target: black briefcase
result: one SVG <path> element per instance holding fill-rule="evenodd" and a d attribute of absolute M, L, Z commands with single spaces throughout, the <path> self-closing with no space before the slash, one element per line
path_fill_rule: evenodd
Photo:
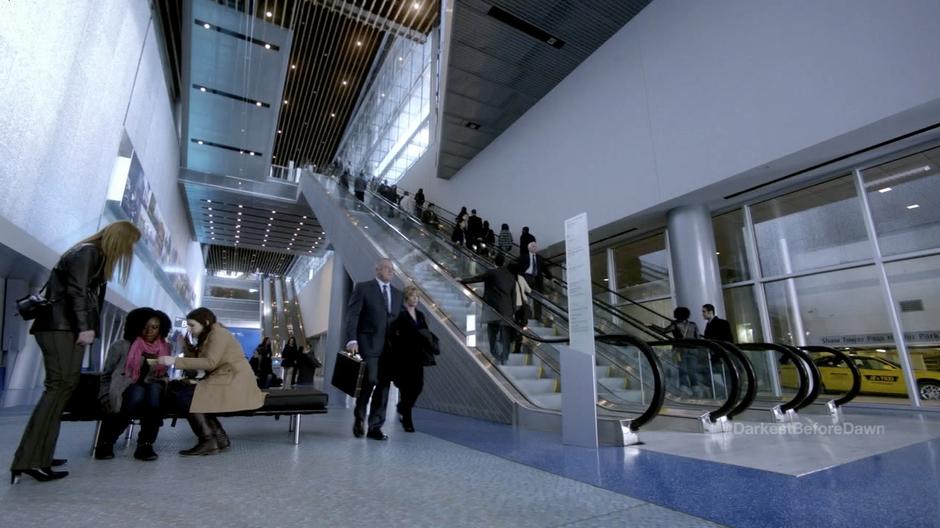
<path fill-rule="evenodd" d="M 334 387 L 353 397 L 358 397 L 360 392 L 365 369 L 365 365 L 358 355 L 352 356 L 343 351 L 337 353 L 334 369 L 331 382 Z"/>

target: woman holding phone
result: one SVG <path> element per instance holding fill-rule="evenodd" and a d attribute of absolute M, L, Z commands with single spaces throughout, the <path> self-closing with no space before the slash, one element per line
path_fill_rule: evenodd
<path fill-rule="evenodd" d="M 156 364 L 156 358 L 171 355 L 170 345 L 166 340 L 172 325 L 169 316 L 161 311 L 148 308 L 138 308 L 128 313 L 125 322 L 123 339 L 114 342 L 109 349 L 108 357 L 102 370 L 99 399 L 108 413 L 103 421 L 94 455 L 97 460 L 114 459 L 113 445 L 134 418 L 140 419 L 140 429 L 134 459 L 152 461 L 158 458 L 153 446 L 162 425 L 162 402 L 167 380 L 167 368 Z"/>
<path fill-rule="evenodd" d="M 265 396 L 257 386 L 254 374 L 243 353 L 241 346 L 232 334 L 218 322 L 214 313 L 205 307 L 195 309 L 186 316 L 190 335 L 196 339 L 196 344 L 188 352 L 189 357 L 162 356 L 156 359 L 158 364 L 188 370 L 205 370 L 206 376 L 197 383 L 184 386 L 174 394 L 179 411 L 188 413 L 187 419 L 199 442 L 193 447 L 179 452 L 184 456 L 200 456 L 217 454 L 229 447 L 230 441 L 215 414 L 257 409 L 263 405 Z"/>
<path fill-rule="evenodd" d="M 64 460 L 54 460 L 53 456 L 60 428 L 62 410 L 78 385 L 85 346 L 92 344 L 97 335 L 108 281 L 116 277 L 123 283 L 127 281 L 132 261 L 134 244 L 140 239 L 140 231 L 130 221 L 118 221 L 108 225 L 95 234 L 81 241 L 64 253 L 53 269 L 46 285 L 45 295 L 52 305 L 36 317 L 30 331 L 34 336 L 42 353 L 45 370 L 45 389 L 27 424 L 11 465 L 11 483 L 16 484 L 23 473 L 41 482 L 63 478 L 68 475 L 68 471 L 55 471 L 51 467 L 65 464 Z"/>

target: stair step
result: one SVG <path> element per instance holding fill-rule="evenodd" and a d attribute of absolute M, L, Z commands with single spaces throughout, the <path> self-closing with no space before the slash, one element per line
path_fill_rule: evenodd
<path fill-rule="evenodd" d="M 615 397 L 623 401 L 634 402 L 642 402 L 642 392 L 638 389 L 622 389 L 618 390 L 611 391 Z"/>
<path fill-rule="evenodd" d="M 607 366 L 595 366 L 596 377 L 599 379 L 609 376 L 611 369 Z"/>
<path fill-rule="evenodd" d="M 518 388 L 527 395 L 533 395 L 550 393 L 554 393 L 556 384 L 554 379 L 519 379 L 515 381 Z"/>
<path fill-rule="evenodd" d="M 508 364 L 500 367 L 500 370 L 505 374 L 515 380 L 520 380 L 529 379 L 534 380 L 539 379 L 539 371 L 538 367 L 526 365 L 512 365 Z"/>
<path fill-rule="evenodd" d="M 507 365 L 512 366 L 533 366 L 529 364 L 529 358 L 527 354 L 518 353 L 520 354 L 511 353 L 507 360 Z"/>
<path fill-rule="evenodd" d="M 597 383 L 601 385 L 610 390 L 622 389 L 626 388 L 625 383 L 625 379 L 616 377 L 597 377 Z"/>

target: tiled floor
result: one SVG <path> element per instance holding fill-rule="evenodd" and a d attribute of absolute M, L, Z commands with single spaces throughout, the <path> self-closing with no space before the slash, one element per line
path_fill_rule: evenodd
<path fill-rule="evenodd" d="M 0 485 L 0 526 L 21 527 L 46 526 L 93 527 L 125 526 L 170 527 L 406 526 L 451 527 L 592 527 L 596 526 L 689 527 L 717 526 L 709 522 L 572 479 L 455 444 L 424 433 L 408 434 L 395 427 L 386 428 L 393 438 L 385 443 L 351 437 L 351 410 L 335 409 L 330 414 L 305 418 L 301 446 L 290 444 L 286 421 L 260 417 L 223 419 L 233 439 L 233 450 L 218 456 L 190 459 L 179 457 L 175 451 L 191 445 L 194 439 L 185 424 L 163 428 L 156 447 L 162 458 L 149 464 L 132 459 L 133 447 L 118 451 L 116 460 L 93 461 L 87 452 L 94 427 L 89 423 L 64 423 L 56 456 L 69 457 L 72 475 L 60 481 L 39 484 L 26 477 L 18 486 Z M 0 451 L 9 462 L 26 419 L 25 407 L 0 412 Z"/>
<path fill-rule="evenodd" d="M 817 471 L 801 477 L 654 451 L 649 435 L 642 436 L 651 442 L 645 447 L 585 449 L 561 445 L 558 435 L 520 430 L 508 426 L 426 411 L 421 411 L 416 418 L 417 426 L 428 433 L 514 461 L 726 525 L 745 527 L 793 527 L 816 526 L 862 528 L 903 526 L 907 528 L 940 526 L 940 440 L 935 439 Z M 795 451 L 780 450 L 771 440 L 764 449 L 764 457 L 784 463 Z M 682 448 L 692 451 L 702 448 L 693 444 Z M 833 447 L 820 444 L 817 449 L 826 450 Z M 889 413 L 883 421 L 891 422 Z M 719 450 L 713 456 L 728 452 Z M 753 453 L 742 458 L 755 458 Z"/>
<path fill-rule="evenodd" d="M 940 437 L 940 416 L 931 417 L 906 413 L 888 413 L 870 414 L 846 413 L 837 422 L 825 415 L 803 415 L 798 423 L 786 424 L 735 422 L 731 433 L 715 435 L 659 431 L 642 432 L 641 439 L 646 443 L 641 449 L 796 476 L 801 476 L 879 454 L 885 453 Z"/>

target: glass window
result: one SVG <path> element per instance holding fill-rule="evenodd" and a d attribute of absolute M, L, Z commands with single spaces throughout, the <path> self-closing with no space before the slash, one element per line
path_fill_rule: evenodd
<path fill-rule="evenodd" d="M 888 163 L 863 171 L 863 179 L 882 254 L 889 255 L 940 247 L 940 166 L 940 147 L 932 150 Z"/>
<path fill-rule="evenodd" d="M 669 276 L 668 257 L 666 249 L 665 234 L 658 234 L 651 237 L 613 248 L 616 279 L 619 294 L 636 301 L 671 295 Z"/>
<path fill-rule="evenodd" d="M 344 135 L 337 159 L 342 166 L 356 175 L 361 171 L 368 175 L 387 180 L 389 184 L 396 183 L 427 149 L 430 142 L 430 131 L 427 125 L 430 110 L 431 56 L 432 39 L 428 38 L 424 44 L 405 39 L 399 39 L 394 43 L 361 105 Z"/>
<path fill-rule="evenodd" d="M 905 339 L 915 376 L 918 380 L 922 400 L 940 405 L 940 256 L 935 256 L 889 263 L 885 267 L 889 283 L 900 317 Z M 897 362 L 897 352 L 891 347 L 885 346 L 885 359 Z M 936 390 L 926 385 L 936 384 Z"/>
<path fill-rule="evenodd" d="M 739 209 L 713 218 L 713 227 L 716 246 L 716 252 L 722 284 L 738 282 L 751 279 L 748 264 L 748 259 L 744 215 L 743 211 Z"/>
<path fill-rule="evenodd" d="M 749 343 L 765 341 L 762 333 L 759 314 L 753 286 L 744 286 L 732 288 L 726 288 L 723 293 L 726 315 L 717 314 L 727 319 L 732 329 L 733 335 L 737 343 Z"/>
<path fill-rule="evenodd" d="M 605 288 L 609 283 L 607 264 L 607 255 L 606 250 L 600 252 L 594 253 L 590 255 L 591 276 L 593 285 L 592 289 L 595 296 L 608 290 Z"/>
<path fill-rule="evenodd" d="M 881 289 L 874 266 L 864 267 L 777 281 L 764 285 L 772 329 L 775 340 L 795 345 L 814 344 L 841 347 L 853 347 L 884 343 L 884 335 L 891 335 L 891 327 L 886 313 Z"/>
<path fill-rule="evenodd" d="M 861 208 L 851 176 L 846 176 L 754 205 L 751 210 L 757 239 L 760 265 L 764 276 L 776 276 L 871 258 L 871 248 L 864 225 Z"/>

